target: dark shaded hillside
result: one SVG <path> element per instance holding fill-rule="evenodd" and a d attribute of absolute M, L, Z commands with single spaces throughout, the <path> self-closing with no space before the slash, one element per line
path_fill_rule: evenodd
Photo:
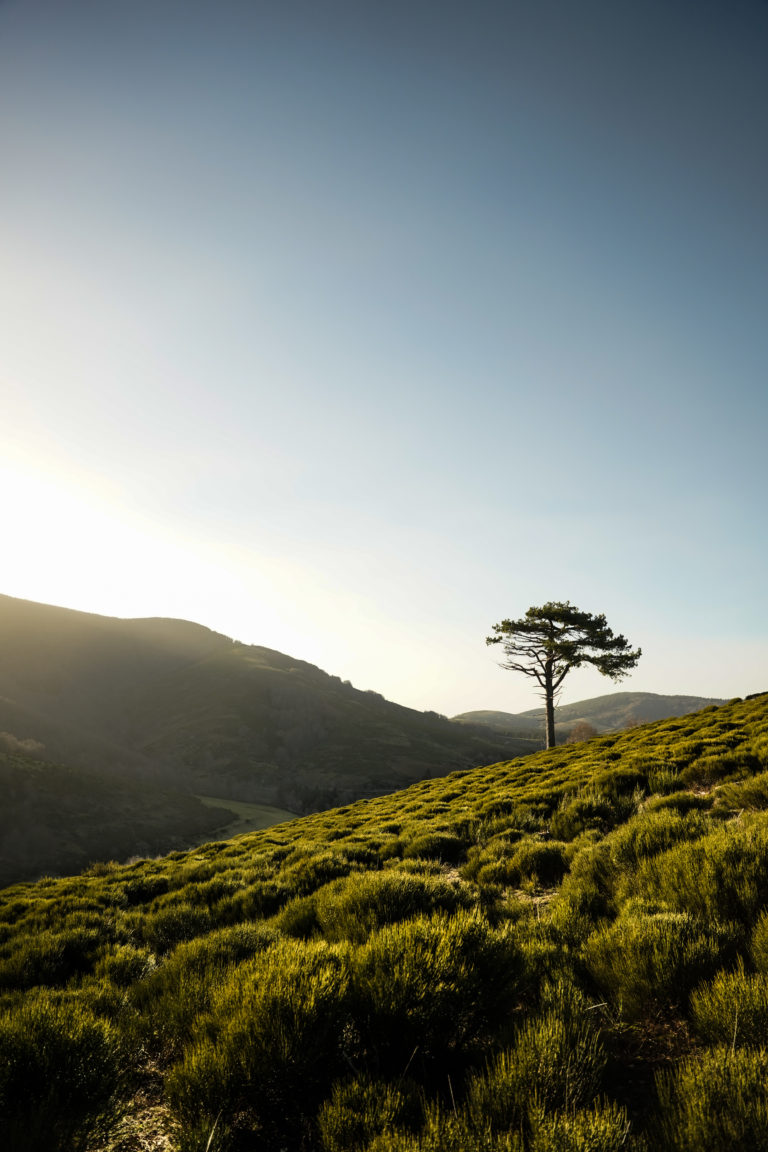
<path fill-rule="evenodd" d="M 141 783 L 111 779 L 84 770 L 44 762 L 27 755 L 4 752 L 0 746 L 0 886 L 49 873 L 76 873 L 95 861 L 151 855 L 187 845 L 204 836 L 213 836 L 227 821 L 227 813 L 205 806 L 193 796 L 172 792 Z"/>
<path fill-rule="evenodd" d="M 387 701 L 374 692 L 361 692 L 314 667 L 264 649 L 236 645 L 234 649 L 157 680 L 129 715 L 134 724 L 136 744 L 143 755 L 180 767 L 199 791 L 218 789 L 217 794 L 233 795 L 307 809 L 393 790 L 424 776 L 442 775 L 456 767 L 491 762 L 498 753 L 500 739 L 517 752 L 532 750 L 533 743 L 489 735 L 479 728 L 466 734 L 436 714 L 420 713 Z"/>
<path fill-rule="evenodd" d="M 559 740 L 565 740 L 575 725 L 582 721 L 588 722 L 599 732 L 615 731 L 630 726 L 687 714 L 711 705 L 722 705 L 725 700 L 683 695 L 666 695 L 642 692 L 617 692 L 556 708 L 556 728 Z M 468 712 L 452 717 L 456 722 L 487 726 L 494 731 L 541 736 L 545 712 L 543 708 L 535 708 L 519 714 L 485 710 Z"/>
<path fill-rule="evenodd" d="M 456 715 L 451 718 L 454 723 L 481 725 L 496 731 L 511 733 L 523 733 L 529 736 L 538 738 L 543 748 L 543 729 L 542 722 L 537 718 L 495 710 L 475 710 Z"/>
<path fill-rule="evenodd" d="M 40 741 L 49 759 L 175 789 L 310 810 L 337 801 L 385 792 L 422 778 L 532 750 L 535 744 L 478 728 L 462 728 L 433 713 L 422 713 L 388 702 L 375 693 L 361 692 L 307 663 L 262 647 L 242 645 L 196 624 L 175 620 L 117 620 L 0 596 L 0 727 L 18 738 Z"/>
<path fill-rule="evenodd" d="M 89 875 L 10 888 L 0 894 L 0 1140 L 17 1152 L 102 1148 L 105 1129 L 135 1142 L 144 1130 L 150 1100 L 165 1148 L 178 1152 L 625 1152 L 723 1152 L 765 1149 L 768 1108 L 768 693 L 745 701 L 413 785 L 405 790 L 159 860 L 96 868 Z"/>

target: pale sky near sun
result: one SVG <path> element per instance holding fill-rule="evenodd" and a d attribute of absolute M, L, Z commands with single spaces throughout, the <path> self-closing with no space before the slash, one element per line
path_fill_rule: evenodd
<path fill-rule="evenodd" d="M 484 639 L 494 622 L 554 598 L 600 613 L 645 654 L 624 689 L 730 697 L 768 689 L 765 573 L 768 393 L 768 5 L 761 0 L 425 2 L 421 0 L 0 0 L 0 434 L 4 540 L 0 593 L 112 615 L 186 617 L 246 642 L 271 646 L 407 705 L 453 714 L 472 709 L 521 710 L 538 705 L 528 681 L 500 670 Z M 564 702 L 617 689 L 588 671 L 567 680 Z"/>

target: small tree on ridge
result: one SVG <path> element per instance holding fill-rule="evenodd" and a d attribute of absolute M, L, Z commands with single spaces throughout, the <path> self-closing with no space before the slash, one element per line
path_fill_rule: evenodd
<path fill-rule="evenodd" d="M 522 673 L 535 679 L 541 687 L 546 709 L 546 749 L 555 746 L 554 703 L 566 675 L 572 669 L 588 663 L 613 681 L 621 680 L 636 665 L 641 655 L 641 649 L 632 650 L 624 635 L 616 636 L 607 625 L 605 616 L 583 612 L 567 602 L 549 602 L 542 606 L 529 608 L 523 618 L 515 621 L 507 619 L 493 626 L 494 635 L 485 638 L 488 645 L 502 644 L 506 658 L 500 667 Z"/>

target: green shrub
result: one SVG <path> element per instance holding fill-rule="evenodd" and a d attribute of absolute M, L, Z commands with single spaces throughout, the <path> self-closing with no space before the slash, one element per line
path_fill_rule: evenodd
<path fill-rule="evenodd" d="M 669 764 L 662 764 L 649 772 L 648 777 L 649 790 L 655 794 L 664 794 L 673 793 L 679 790 L 681 782 L 679 770 Z"/>
<path fill-rule="evenodd" d="M 682 782 L 688 785 L 711 785 L 730 777 L 740 777 L 758 771 L 761 765 L 757 756 L 748 749 L 742 748 L 733 752 L 724 752 L 702 756 L 689 764 L 682 770 L 680 778 Z"/>
<path fill-rule="evenodd" d="M 517 1032 L 513 1047 L 499 1054 L 483 1074 L 475 1075 L 469 1082 L 467 1093 L 467 1110 L 478 1127 L 487 1122 L 493 1131 L 519 1129 L 527 1120 L 529 1107 L 534 1103 L 544 1112 L 571 1111 L 590 1102 L 598 1092 L 606 1061 L 606 1055 L 591 1014 L 587 1013 L 587 1005 L 578 994 L 570 993 L 562 996 L 558 1007 L 526 1022 Z"/>
<path fill-rule="evenodd" d="M 764 734 L 755 736 L 751 743 L 751 748 L 759 763 L 762 768 L 768 767 L 768 734 L 763 726 Z"/>
<path fill-rule="evenodd" d="M 129 988 L 129 1001 L 138 1013 L 131 1026 L 132 1034 L 154 1054 L 159 1054 L 165 1059 L 177 1053 L 190 1042 L 200 1018 L 209 1009 L 212 998 L 224 975 L 224 970 L 214 965 L 204 973 L 185 967 L 171 969 L 166 972 L 163 964 L 146 979 Z"/>
<path fill-rule="evenodd" d="M 596 829 L 603 832 L 613 825 L 613 810 L 609 800 L 597 792 L 563 799 L 551 820 L 550 829 L 553 836 L 560 840 L 571 841 L 587 830 Z"/>
<path fill-rule="evenodd" d="M 417 1050 L 421 1061 L 444 1057 L 448 1062 L 483 1043 L 486 1038 L 507 1023 L 522 968 L 521 952 L 509 933 L 493 930 L 477 912 L 460 911 L 453 916 L 422 917 L 385 927 L 372 935 L 352 957 L 355 1013 L 364 1046 L 383 1068 L 400 1074 Z"/>
<path fill-rule="evenodd" d="M 657 855 L 679 844 L 698 839 L 711 831 L 711 823 L 696 809 L 681 813 L 676 806 L 666 803 L 674 797 L 668 797 L 654 808 L 650 802 L 647 808 L 605 840 L 612 859 L 621 868 L 633 867 L 641 861 Z"/>
<path fill-rule="evenodd" d="M 420 834 L 408 840 L 404 843 L 402 855 L 406 858 L 414 857 L 438 860 L 442 862 L 455 864 L 463 860 L 466 853 L 466 844 L 457 835 L 443 831 L 433 831 Z"/>
<path fill-rule="evenodd" d="M 750 952 L 754 965 L 760 972 L 768 973 L 768 910 L 765 910 L 758 918 L 754 926 L 751 937 Z"/>
<path fill-rule="evenodd" d="M 413 1082 L 400 1080 L 395 1084 L 360 1077 L 349 1081 L 339 1082 L 335 1085 L 330 1099 L 323 1104 L 318 1117 L 318 1125 L 324 1149 L 328 1152 L 356 1152 L 378 1136 L 388 1134 L 397 1126 L 416 1127 L 420 1121 L 422 1111 L 418 1092 Z"/>
<path fill-rule="evenodd" d="M 154 1051 L 162 1051 L 167 1055 L 176 1053 L 191 1040 L 198 1019 L 208 1011 L 212 998 L 232 967 L 268 948 L 278 938 L 275 930 L 263 924 L 244 924 L 219 930 L 199 939 L 179 945 L 169 957 L 142 980 L 132 985 L 129 991 L 130 1004 L 140 1014 L 133 1027 L 137 1036 Z"/>
<path fill-rule="evenodd" d="M 104 1021 L 97 1019 L 79 1003 L 55 1004 L 43 994 L 28 999 L 16 1012 L 0 1012 L 0 1145 L 15 1152 L 77 1152 L 108 1132 L 117 1116 L 116 1101 L 124 1082 L 125 1057 L 114 1029 Z"/>
<path fill-rule="evenodd" d="M 314 893 L 308 896 L 299 896 L 289 900 L 274 920 L 274 924 L 278 931 L 287 936 L 299 939 L 307 940 L 315 934 L 319 928 L 317 917 L 317 897 Z"/>
<path fill-rule="evenodd" d="M 128 907 L 150 902 L 155 898 L 168 892 L 170 886 L 168 877 L 164 875 L 140 875 L 128 881 L 123 888 L 123 898 Z"/>
<path fill-rule="evenodd" d="M 365 1152 L 524 1152 L 524 1143 L 521 1135 L 515 1132 L 493 1133 L 487 1125 L 479 1126 L 463 1111 L 449 1111 L 434 1105 L 428 1108 L 423 1127 L 416 1133 L 399 1130 L 379 1135 L 365 1148 Z"/>
<path fill-rule="evenodd" d="M 95 967 L 96 975 L 109 981 L 120 988 L 126 988 L 135 982 L 148 975 L 154 967 L 154 958 L 150 952 L 145 949 L 139 949 L 129 944 L 114 947 L 100 958 Z"/>
<path fill-rule="evenodd" d="M 705 811 L 712 807 L 714 797 L 710 794 L 701 795 L 688 791 L 674 791 L 667 794 L 653 797 L 647 800 L 644 807 L 647 813 L 665 809 L 671 809 L 682 816 L 691 811 Z"/>
<path fill-rule="evenodd" d="M 161 971 L 165 975 L 187 969 L 204 975 L 213 968 L 218 969 L 238 964 L 262 952 L 276 942 L 277 934 L 271 925 L 260 923 L 245 923 L 218 929 L 202 937 L 179 945 L 170 957 L 164 961 Z"/>
<path fill-rule="evenodd" d="M 544 841 L 525 839 L 518 844 L 507 865 L 506 878 L 508 883 L 520 884 L 530 880 L 545 886 L 558 885 L 568 868 L 567 845 L 556 841 Z"/>
<path fill-rule="evenodd" d="M 243 1131 L 253 1135 L 260 1129 L 259 1120 L 252 1110 L 241 1109 L 239 1115 L 235 1114 L 233 1079 L 232 1070 L 222 1063 L 216 1050 L 208 1041 L 189 1049 L 182 1064 L 174 1067 L 166 1077 L 165 1094 L 177 1122 L 177 1141 L 179 1152 L 226 1152 Z"/>
<path fill-rule="evenodd" d="M 384 925 L 440 910 L 450 912 L 461 906 L 467 906 L 471 901 L 466 889 L 439 877 L 422 876 L 404 871 L 388 871 L 356 874 L 326 886 L 316 894 L 316 920 L 326 939 L 363 942 L 372 931 Z"/>
<path fill-rule="evenodd" d="M 516 849 L 515 845 L 521 839 L 522 833 L 506 831 L 499 835 L 495 835 L 481 843 L 472 845 L 468 850 L 466 859 L 459 870 L 461 878 L 468 881 L 478 881 L 482 874 L 485 881 L 493 883 L 493 875 L 499 862 L 503 865 L 501 870 L 502 878 L 506 875 L 505 869 L 508 861 Z"/>
<path fill-rule="evenodd" d="M 718 972 L 713 980 L 696 989 L 691 996 L 691 1015 L 695 1030 L 702 1039 L 711 1044 L 719 1043 L 743 1046 L 768 1047 L 768 975 L 761 973 L 749 975 L 740 962 L 734 972 Z"/>
<path fill-rule="evenodd" d="M 406 873 L 412 875 L 431 877 L 445 877 L 444 866 L 437 861 L 420 858 L 396 859 L 388 866 L 387 871 Z"/>
<path fill-rule="evenodd" d="M 615 804 L 614 810 L 617 818 L 625 818 L 635 807 L 637 803 L 648 787 L 648 771 L 632 765 L 606 769 L 592 777 L 591 785 L 604 796 L 613 800 Z"/>
<path fill-rule="evenodd" d="M 569 1111 L 548 1115 L 541 1110 L 535 1110 L 531 1119 L 531 1133 L 528 1145 L 528 1152 L 629 1152 L 630 1148 L 640 1152 L 641 1144 L 631 1136 L 629 1121 L 625 1110 L 613 1102 L 597 1102 L 589 1109 Z"/>
<path fill-rule="evenodd" d="M 285 882 L 274 879 L 256 881 L 236 892 L 228 901 L 230 912 L 228 918 L 231 922 L 266 918 L 276 914 L 295 893 Z"/>
<path fill-rule="evenodd" d="M 196 1034 L 182 1061 L 172 1068 L 166 1080 L 166 1092 L 174 1113 L 189 1134 L 189 1147 L 204 1147 L 203 1137 L 219 1119 L 218 1137 L 223 1146 L 234 1124 L 253 1132 L 262 1128 L 280 1131 L 291 1144 L 291 1134 L 315 1108 L 340 1071 L 343 1036 L 349 1020 L 348 972 L 343 954 L 323 943 L 307 944 L 285 939 L 230 971 L 211 998 L 208 1012 L 200 1019 Z"/>
<path fill-rule="evenodd" d="M 190 940 L 209 931 L 212 926 L 210 914 L 207 908 L 199 908 L 186 903 L 163 907 L 146 915 L 141 922 L 141 931 L 144 941 L 156 952 L 164 954 L 181 942 Z"/>
<path fill-rule="evenodd" d="M 344 853 L 324 851 L 313 844 L 309 846 L 300 843 L 284 862 L 280 877 L 291 895 L 308 895 L 332 880 L 348 874 L 355 866 Z"/>
<path fill-rule="evenodd" d="M 633 911 L 630 907 L 613 924 L 594 933 L 585 942 L 583 952 L 586 967 L 604 994 L 629 1018 L 637 1019 L 652 1008 L 684 1003 L 691 988 L 703 978 L 711 974 L 722 961 L 723 953 L 732 942 L 732 931 L 715 924 L 703 925 L 686 913 Z"/>
<path fill-rule="evenodd" d="M 614 910 L 614 891 L 618 870 L 611 858 L 608 838 L 595 845 L 588 845 L 576 853 L 571 859 L 569 872 L 564 878 L 558 895 L 557 904 L 561 909 L 560 914 L 564 923 L 571 919 L 575 922 L 585 918 L 590 921 L 604 917 Z"/>
<path fill-rule="evenodd" d="M 738 822 L 730 822 L 691 843 L 680 843 L 659 855 L 640 861 L 636 870 L 626 876 L 624 890 L 628 896 L 638 896 L 710 920 L 737 920 L 748 926 L 768 902 L 768 823 L 763 815 L 756 815 Z M 684 819 L 691 821 L 695 814 L 691 814 Z"/>
<path fill-rule="evenodd" d="M 752 1152 L 766 1152 L 768 1148 L 768 1054 L 765 1050 L 739 1049 L 733 1051 L 724 1046 L 697 1054 L 673 1071 L 663 1074 L 657 1079 L 661 1114 L 657 1144 L 671 1152 L 732 1152 L 743 1149 Z"/>
<path fill-rule="evenodd" d="M 56 932 L 48 930 L 35 933 L 23 938 L 10 957 L 0 963 L 0 988 L 30 988 L 36 985 L 59 986 L 65 984 L 74 977 L 92 971 L 95 957 L 105 945 L 104 934 L 97 929 L 80 927 Z"/>
<path fill-rule="evenodd" d="M 763 772 L 744 781 L 723 784 L 717 789 L 716 798 L 716 804 L 734 810 L 763 810 L 768 808 L 768 772 Z"/>

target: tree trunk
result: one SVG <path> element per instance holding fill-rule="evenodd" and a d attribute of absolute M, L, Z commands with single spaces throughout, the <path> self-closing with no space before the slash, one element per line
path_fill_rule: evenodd
<path fill-rule="evenodd" d="M 553 676 L 551 662 L 547 661 L 545 667 L 545 683 L 544 687 L 546 720 L 546 733 L 545 748 L 549 749 L 554 747 L 556 743 L 555 732 L 554 709 L 554 697 Z"/>

